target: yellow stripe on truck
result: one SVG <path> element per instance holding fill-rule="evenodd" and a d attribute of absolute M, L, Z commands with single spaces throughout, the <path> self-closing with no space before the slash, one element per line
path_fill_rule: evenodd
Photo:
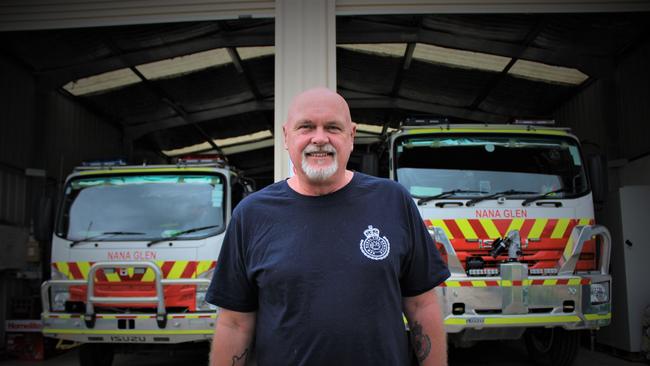
<path fill-rule="evenodd" d="M 444 324 L 447 325 L 467 325 L 469 319 L 469 323 L 480 325 L 505 325 L 528 324 L 568 323 L 575 323 L 581 321 L 580 317 L 573 315 L 559 315 L 561 316 L 521 317 L 488 317 L 466 318 L 458 318 L 452 317 L 445 319 Z"/>
<path fill-rule="evenodd" d="M 479 222 L 486 232 L 486 235 L 487 233 L 489 239 L 495 239 L 501 237 L 501 235 L 499 231 L 495 225 L 492 219 L 488 219 L 482 218 L 484 219 L 479 219 Z"/>
<path fill-rule="evenodd" d="M 464 238 L 467 239 L 478 239 L 478 237 L 467 219 L 456 219 L 456 223 L 462 233 Z"/>
<path fill-rule="evenodd" d="M 439 219 L 430 219 L 431 223 L 434 227 L 438 227 L 442 228 L 446 235 L 448 239 L 454 239 L 454 238 L 452 234 L 446 225 L 443 220 Z"/>

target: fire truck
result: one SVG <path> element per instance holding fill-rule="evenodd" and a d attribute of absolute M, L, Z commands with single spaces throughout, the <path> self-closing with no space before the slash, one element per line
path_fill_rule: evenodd
<path fill-rule="evenodd" d="M 114 353 L 142 348 L 170 348 L 174 345 L 207 342 L 211 337 L 216 319 L 216 308 L 204 299 L 221 246 L 232 208 L 251 188 L 251 184 L 219 159 L 192 158 L 180 160 L 174 165 L 152 165 L 126 166 L 123 161 L 94 163 L 79 167 L 66 179 L 59 206 L 52 239 L 51 278 L 41 286 L 43 332 L 45 336 L 81 343 L 79 354 L 81 366 L 111 365 Z"/>
<path fill-rule="evenodd" d="M 451 272 L 451 277 L 436 289 L 443 312 L 444 323 L 450 343 L 458 347 L 468 346 L 482 340 L 512 340 L 524 338 L 529 355 L 537 364 L 563 366 L 572 365 L 579 348 L 582 330 L 594 330 L 609 324 L 611 319 L 610 234 L 606 228 L 595 224 L 592 186 L 599 184 L 595 176 L 600 165 L 588 170 L 578 139 L 565 129 L 533 124 L 488 125 L 450 124 L 446 123 L 431 125 L 424 119 L 412 119 L 388 138 L 389 177 L 405 186 L 417 203 L 419 210 Z"/>

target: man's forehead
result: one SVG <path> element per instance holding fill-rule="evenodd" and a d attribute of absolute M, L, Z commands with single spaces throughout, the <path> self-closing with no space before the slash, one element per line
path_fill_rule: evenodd
<path fill-rule="evenodd" d="M 288 120 L 294 122 L 308 120 L 314 121 L 316 119 L 320 120 L 324 119 L 334 121 L 344 122 L 349 121 L 349 110 L 345 101 L 339 95 L 333 93 L 311 93 L 298 96 L 293 102 L 289 110 Z"/>

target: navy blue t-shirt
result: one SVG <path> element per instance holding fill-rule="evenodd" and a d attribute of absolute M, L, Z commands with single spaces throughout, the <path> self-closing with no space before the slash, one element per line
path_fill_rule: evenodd
<path fill-rule="evenodd" d="M 237 206 L 228 228 L 206 300 L 222 308 L 243 312 L 257 311 L 255 342 L 258 364 L 262 366 L 275 365 L 407 365 L 410 358 L 402 315 L 402 297 L 418 295 L 438 285 L 448 277 L 449 273 L 424 225 L 411 197 L 403 187 L 395 182 L 354 172 L 353 180 L 339 191 L 323 196 L 303 196 L 292 190 L 285 181 L 276 183 L 248 197 Z"/>

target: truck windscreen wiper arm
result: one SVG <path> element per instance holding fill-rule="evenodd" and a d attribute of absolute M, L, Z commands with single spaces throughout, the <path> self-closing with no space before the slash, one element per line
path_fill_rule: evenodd
<path fill-rule="evenodd" d="M 177 237 L 186 234 L 200 231 L 218 227 L 222 225 L 209 225 L 211 226 L 206 226 L 193 228 L 185 230 L 175 233 L 169 237 L 155 239 L 147 243 L 147 247 L 149 247 L 157 243 L 164 242 L 162 241 L 172 240 Z"/>
<path fill-rule="evenodd" d="M 436 195 L 420 198 L 417 202 L 418 205 L 423 205 L 424 203 L 432 201 L 432 200 L 446 198 L 455 194 L 462 193 L 482 193 L 481 191 L 469 190 L 457 189 L 452 190 L 446 191 Z"/>
<path fill-rule="evenodd" d="M 493 194 L 481 197 L 478 197 L 470 200 L 466 202 L 466 206 L 472 206 L 477 203 L 482 201 L 501 197 L 513 195 L 526 194 L 531 194 L 536 193 L 538 192 L 527 191 L 511 190 L 507 190 L 505 191 L 497 192 Z"/>
<path fill-rule="evenodd" d="M 69 247 L 73 247 L 82 242 L 94 240 L 106 236 L 127 235 L 141 235 L 146 233 L 141 232 L 137 232 L 117 231 L 110 231 L 108 232 L 103 232 L 99 234 L 89 237 L 87 237 L 83 239 L 76 240 L 70 243 Z"/>
<path fill-rule="evenodd" d="M 531 203 L 535 201 L 550 198 L 552 199 L 556 197 L 549 197 L 550 195 L 558 193 L 566 192 L 568 190 L 565 188 L 562 188 L 555 190 L 536 196 L 527 199 L 522 202 L 522 206 L 526 206 Z"/>

